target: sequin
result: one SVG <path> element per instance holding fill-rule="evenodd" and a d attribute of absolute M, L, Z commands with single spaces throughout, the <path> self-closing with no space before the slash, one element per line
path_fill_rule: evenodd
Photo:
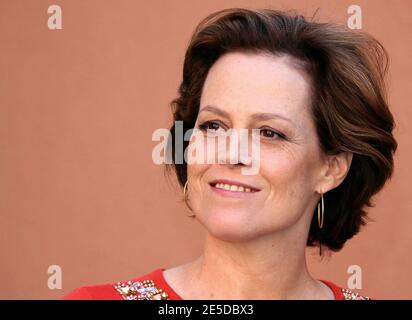
<path fill-rule="evenodd" d="M 143 280 L 145 281 L 130 282 L 132 281 L 124 282 L 119 282 L 113 286 L 120 293 L 124 300 L 170 300 L 168 294 L 161 289 L 162 288 L 157 288 L 153 280 Z"/>
<path fill-rule="evenodd" d="M 341 289 L 345 300 L 371 300 L 369 297 L 365 296 L 363 296 L 349 289 L 345 289 L 343 288 Z"/>

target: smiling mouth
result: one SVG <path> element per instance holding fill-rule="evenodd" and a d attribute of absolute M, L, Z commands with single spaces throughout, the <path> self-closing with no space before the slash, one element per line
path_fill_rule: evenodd
<path fill-rule="evenodd" d="M 235 193 L 255 193 L 260 191 L 260 189 L 255 188 L 249 185 L 247 185 L 240 183 L 225 181 L 214 181 L 208 184 L 217 191 L 227 191 Z"/>

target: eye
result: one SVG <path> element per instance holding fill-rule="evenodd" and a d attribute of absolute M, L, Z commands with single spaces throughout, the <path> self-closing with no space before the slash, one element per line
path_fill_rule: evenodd
<path fill-rule="evenodd" d="M 282 139 L 284 138 L 284 135 L 281 133 L 269 128 L 262 128 L 264 129 L 260 129 L 260 133 L 266 138 L 272 139 L 278 137 Z"/>
<path fill-rule="evenodd" d="M 221 126 L 218 122 L 214 121 L 206 121 L 204 122 L 197 127 L 203 131 L 208 131 L 206 130 L 215 131 L 220 130 Z"/>

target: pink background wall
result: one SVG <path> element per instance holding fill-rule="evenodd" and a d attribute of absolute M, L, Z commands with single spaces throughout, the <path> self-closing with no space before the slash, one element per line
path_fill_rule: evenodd
<path fill-rule="evenodd" d="M 0 0 L 0 299 L 56 299 L 78 286 L 126 280 L 160 267 L 167 268 L 187 262 L 198 255 L 202 247 L 203 228 L 185 215 L 189 212 L 181 201 L 181 191 L 174 179 L 165 179 L 162 167 L 154 164 L 151 158 L 152 148 L 157 144 L 150 139 L 154 129 L 170 127 L 171 115 L 169 103 L 176 95 L 185 50 L 192 32 L 199 21 L 211 12 L 228 7 L 295 9 L 309 17 L 319 8 L 318 20 L 346 23 L 348 16 L 347 9 L 353 1 L 160 1 L 90 0 L 86 1 Z M 394 177 L 375 198 L 375 208 L 370 210 L 370 216 L 375 220 L 345 246 L 344 250 L 320 262 L 317 249 L 308 250 L 310 268 L 314 276 L 346 286 L 349 275 L 346 268 L 355 264 L 362 268 L 363 289 L 358 291 L 376 298 L 412 298 L 412 252 L 411 248 L 412 200 L 410 188 L 412 174 L 408 167 L 412 160 L 410 85 L 412 70 L 410 31 L 412 27 L 412 1 L 355 1 L 362 8 L 363 28 L 383 43 L 391 57 L 389 84 L 390 106 L 397 122 L 395 134 L 399 144 Z M 63 11 L 63 30 L 48 30 L 48 5 L 59 4 Z M 47 283 L 49 266 L 55 264 L 62 268 L 62 289 L 49 290 Z"/>

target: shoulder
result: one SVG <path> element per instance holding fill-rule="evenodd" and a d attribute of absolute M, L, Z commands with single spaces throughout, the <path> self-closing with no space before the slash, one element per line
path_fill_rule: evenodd
<path fill-rule="evenodd" d="M 333 291 L 335 298 L 335 300 L 371 300 L 371 298 L 367 296 L 361 295 L 355 291 L 345 288 L 341 287 L 330 281 L 324 280 L 320 280 L 324 283 Z"/>
<path fill-rule="evenodd" d="M 75 289 L 62 297 L 62 300 L 160 300 L 169 299 L 168 294 L 158 285 L 162 285 L 162 273 L 163 269 L 159 268 L 131 280 L 114 282 L 114 283 L 84 286 Z"/>

